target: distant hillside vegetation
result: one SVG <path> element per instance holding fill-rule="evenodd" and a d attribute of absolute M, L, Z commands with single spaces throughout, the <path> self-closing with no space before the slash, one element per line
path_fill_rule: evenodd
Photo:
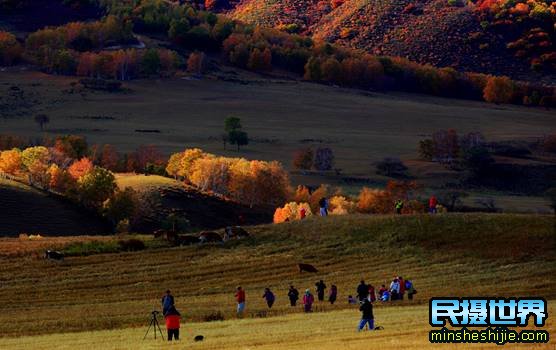
<path fill-rule="evenodd" d="M 7 180 L 0 180 L 0 236 L 16 236 L 21 233 L 48 235 L 86 235 L 109 234 L 112 230 L 108 224 L 95 215 L 76 208 L 74 204 L 64 200 L 55 198 L 28 186 Z"/>
<path fill-rule="evenodd" d="M 231 17 L 247 22 L 310 35 L 317 39 L 366 50 L 372 54 L 405 57 L 421 63 L 427 63 L 439 66 L 453 66 L 463 70 L 511 76 L 515 78 L 525 79 L 532 76 L 544 76 L 548 80 L 554 78 L 554 64 L 549 62 L 542 73 L 536 74 L 531 69 L 530 62 L 514 55 L 514 51 L 506 48 L 507 41 L 500 32 L 490 30 L 490 25 L 483 15 L 472 2 L 449 0 L 425 0 L 421 1 L 405 0 L 396 1 L 368 0 L 335 0 L 327 1 L 305 0 L 243 0 L 229 13 Z M 523 22 L 515 22 L 513 31 Z"/>

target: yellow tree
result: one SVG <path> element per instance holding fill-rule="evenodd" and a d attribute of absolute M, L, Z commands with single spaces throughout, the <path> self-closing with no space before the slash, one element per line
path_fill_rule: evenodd
<path fill-rule="evenodd" d="M 0 154 L 0 171 L 8 174 L 15 175 L 20 172 L 22 163 L 21 158 L 21 151 L 15 148 L 11 150 L 2 151 Z"/>

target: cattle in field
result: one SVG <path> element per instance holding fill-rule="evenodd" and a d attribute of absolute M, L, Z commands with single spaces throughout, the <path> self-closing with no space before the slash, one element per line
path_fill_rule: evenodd
<path fill-rule="evenodd" d="M 317 273 L 318 271 L 313 265 L 301 263 L 299 264 L 298 265 L 300 273 L 304 272 L 302 271 L 313 273 Z"/>
<path fill-rule="evenodd" d="M 204 231 L 200 233 L 198 238 L 199 238 L 200 243 L 203 243 L 222 242 L 222 238 L 218 233 L 211 231 Z"/>
<path fill-rule="evenodd" d="M 230 226 L 225 228 L 224 232 L 224 241 L 226 241 L 234 238 L 239 239 L 250 236 L 248 232 L 241 227 L 239 226 Z"/>
<path fill-rule="evenodd" d="M 64 255 L 62 252 L 50 250 L 46 250 L 45 255 L 45 259 L 61 261 L 65 260 L 64 259 Z"/>

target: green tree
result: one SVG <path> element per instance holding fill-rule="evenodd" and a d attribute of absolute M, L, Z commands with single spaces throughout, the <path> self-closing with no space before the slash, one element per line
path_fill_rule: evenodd
<path fill-rule="evenodd" d="M 108 218 L 114 225 L 118 224 L 121 220 L 130 219 L 134 215 L 137 208 L 137 194 L 135 190 L 131 187 L 127 187 L 123 190 L 117 190 L 109 199 L 104 206 L 104 216 Z"/>
<path fill-rule="evenodd" d="M 239 152 L 241 146 L 247 145 L 249 140 L 248 139 L 248 134 L 245 132 L 241 130 L 234 130 L 228 133 L 228 139 L 229 143 L 233 145 L 237 145 L 237 149 Z"/>
<path fill-rule="evenodd" d="M 104 202 L 112 196 L 117 187 L 114 175 L 109 171 L 96 165 L 93 170 L 79 179 L 78 186 L 79 198 L 84 205 L 96 208 L 100 208 Z"/>
<path fill-rule="evenodd" d="M 236 117 L 229 117 L 225 119 L 225 124 L 224 128 L 226 133 L 237 130 L 242 129 L 241 121 L 240 118 Z"/>
<path fill-rule="evenodd" d="M 152 48 L 147 51 L 143 57 L 142 62 L 142 66 L 144 73 L 148 75 L 157 74 L 159 73 L 161 67 L 161 63 L 160 56 L 157 50 Z"/>

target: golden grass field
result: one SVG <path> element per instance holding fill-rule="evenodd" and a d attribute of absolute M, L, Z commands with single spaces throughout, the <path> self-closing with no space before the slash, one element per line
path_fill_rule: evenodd
<path fill-rule="evenodd" d="M 379 305 L 375 309 L 375 318 L 376 324 L 383 326 L 384 330 L 359 333 L 355 331 L 360 314 L 356 309 L 310 314 L 299 313 L 269 318 L 247 319 L 205 323 L 188 323 L 182 324 L 180 341 L 169 344 L 158 337 L 156 341 L 150 331 L 146 340 L 142 340 L 148 327 L 88 332 L 72 333 L 0 339 L 0 347 L 15 350 L 34 349 L 38 350 L 65 349 L 202 349 L 210 350 L 229 349 L 285 349 L 330 350 L 347 349 L 356 350 L 379 349 L 407 349 L 411 350 L 436 349 L 554 349 L 555 342 L 551 341 L 547 344 L 528 345 L 524 344 L 507 344 L 503 346 L 475 344 L 454 345 L 446 344 L 437 344 L 433 345 L 428 342 L 428 332 L 433 328 L 428 325 L 428 306 L 422 305 L 383 307 Z M 545 329 L 554 334 L 556 330 L 556 323 L 549 316 Z M 199 334 L 205 335 L 205 341 L 197 343 L 193 342 L 193 337 Z M 549 301 L 549 315 L 556 313 L 555 301 Z M 164 327 L 163 333 L 166 338 Z"/>
<path fill-rule="evenodd" d="M 505 214 L 447 214 L 396 217 L 361 215 L 308 219 L 302 222 L 248 227 L 251 238 L 219 245 L 150 249 L 142 252 L 103 254 L 68 258 L 61 263 L 39 259 L 31 254 L 23 256 L 0 255 L 0 296 L 2 333 L 0 348 L 47 348 L 55 343 L 66 344 L 67 348 L 91 348 L 128 349 L 160 346 L 149 342 L 140 342 L 151 310 L 159 305 L 160 296 L 168 287 L 175 294 L 177 307 L 185 314 L 189 341 L 193 333 L 207 335 L 207 341 L 199 346 L 211 349 L 226 348 L 297 348 L 322 349 L 343 348 L 364 349 L 368 346 L 367 337 L 377 337 L 377 346 L 399 347 L 410 339 L 412 348 L 421 348 L 426 344 L 427 302 L 431 296 L 470 295 L 515 296 L 542 296 L 550 300 L 556 299 L 556 254 L 553 216 Z M 411 278 L 419 292 L 413 302 L 406 301 L 395 307 L 377 306 L 377 323 L 385 326 L 385 330 L 375 335 L 358 335 L 353 332 L 360 313 L 346 303 L 347 294 L 354 294 L 357 283 L 362 278 L 376 286 L 387 282 L 395 273 Z M 288 305 L 286 295 L 288 285 L 293 282 L 300 290 L 311 286 L 320 278 L 339 287 L 338 305 L 317 304 L 313 315 L 303 315 Z M 247 319 L 235 321 L 234 288 L 238 285 L 246 287 L 248 302 Z M 269 313 L 261 297 L 264 287 L 271 287 L 278 297 L 275 306 Z M 295 267 L 298 262 L 313 263 L 321 271 L 317 274 L 300 274 Z M 217 311 L 223 312 L 226 322 L 201 323 L 206 316 Z M 416 327 L 394 325 L 405 317 Z M 83 335 L 59 333 L 97 331 Z"/>

